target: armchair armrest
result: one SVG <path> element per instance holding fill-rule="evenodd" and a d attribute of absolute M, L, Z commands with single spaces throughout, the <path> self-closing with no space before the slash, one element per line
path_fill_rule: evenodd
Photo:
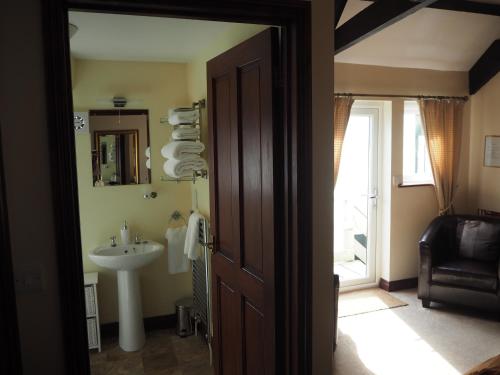
<path fill-rule="evenodd" d="M 418 297 L 424 300 L 429 299 L 430 295 L 430 287 L 432 279 L 432 270 L 433 264 L 435 264 L 439 255 L 439 250 L 442 250 L 444 240 L 443 235 L 443 217 L 438 217 L 432 221 L 423 234 L 419 242 L 419 251 L 420 255 L 419 266 L 418 289 Z"/>
<path fill-rule="evenodd" d="M 431 222 L 421 237 L 419 244 L 419 248 L 420 252 L 421 260 L 430 262 L 430 266 L 437 261 L 438 255 L 438 251 L 439 247 L 443 252 L 443 247 L 449 247 L 444 243 L 447 238 L 447 234 L 443 233 L 443 217 L 438 217 Z"/>

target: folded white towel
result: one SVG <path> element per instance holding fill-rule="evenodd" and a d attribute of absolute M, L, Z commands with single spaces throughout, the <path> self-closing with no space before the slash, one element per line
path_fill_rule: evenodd
<path fill-rule="evenodd" d="M 175 141 L 169 143 L 162 147 L 161 152 L 162 156 L 167 159 L 180 159 L 191 158 L 195 154 L 199 154 L 204 151 L 205 147 L 203 143 L 199 142 L 191 141 Z"/>
<path fill-rule="evenodd" d="M 169 176 L 174 178 L 191 177 L 194 171 L 200 170 L 206 168 L 206 164 L 205 160 L 198 156 L 193 156 L 190 158 L 180 160 L 176 159 L 170 159 L 165 162 L 163 166 L 164 172 Z"/>
<path fill-rule="evenodd" d="M 199 231 L 198 226 L 199 220 L 204 218 L 200 213 L 194 212 L 189 216 L 188 226 L 186 234 L 186 239 L 184 249 L 184 254 L 188 256 L 189 259 L 194 260 L 201 256 L 201 250 L 198 239 Z"/>
<path fill-rule="evenodd" d="M 171 274 L 186 272 L 189 270 L 189 261 L 187 257 L 184 253 L 185 241 L 186 240 L 187 226 L 183 226 L 179 228 L 168 228 L 165 234 L 165 237 L 168 241 L 167 245 L 168 259 L 168 272 Z"/>
<path fill-rule="evenodd" d="M 145 150 L 145 156 L 148 158 L 152 157 L 151 156 L 150 151 L 150 147 L 148 146 Z"/>
<path fill-rule="evenodd" d="M 177 108 L 169 110 L 169 123 L 172 125 L 189 124 L 194 123 L 198 120 L 199 116 L 199 110 L 194 110 L 190 108 Z"/>
<path fill-rule="evenodd" d="M 197 116 L 199 112 L 198 110 L 191 107 L 178 107 L 176 108 L 169 109 L 168 113 L 170 117 L 170 115 L 179 114 L 183 116 Z"/>
<path fill-rule="evenodd" d="M 172 133 L 172 138 L 175 140 L 191 140 L 196 139 L 198 138 L 200 134 L 200 130 L 198 128 L 184 127 L 185 128 L 181 128 L 175 129 Z"/>

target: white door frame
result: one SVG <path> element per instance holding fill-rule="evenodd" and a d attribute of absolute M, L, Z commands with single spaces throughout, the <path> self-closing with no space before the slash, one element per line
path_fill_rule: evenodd
<path fill-rule="evenodd" d="M 384 103 L 380 101 L 356 100 L 352 106 L 351 114 L 366 114 L 370 115 L 372 123 L 370 141 L 370 170 L 371 176 L 369 176 L 370 194 L 373 198 L 368 198 L 368 215 L 367 272 L 367 276 L 363 278 L 341 282 L 340 287 L 342 292 L 352 290 L 360 289 L 377 286 L 380 275 L 379 257 L 379 236 L 381 209 L 379 209 L 382 183 L 380 166 L 382 151 L 382 133 L 381 129 L 383 118 L 383 113 Z"/>

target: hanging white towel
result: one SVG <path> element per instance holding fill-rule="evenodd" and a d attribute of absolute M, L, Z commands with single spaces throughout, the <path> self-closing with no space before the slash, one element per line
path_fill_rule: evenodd
<path fill-rule="evenodd" d="M 166 232 L 165 237 L 168 242 L 167 246 L 168 256 L 168 273 L 173 274 L 187 272 L 189 269 L 189 262 L 188 258 L 184 253 L 185 239 L 186 241 L 187 226 L 183 226 L 178 228 L 168 228 Z"/>
<path fill-rule="evenodd" d="M 195 154 L 190 158 L 180 160 L 176 159 L 170 159 L 165 162 L 163 166 L 164 172 L 169 176 L 174 178 L 191 177 L 194 171 L 200 170 L 206 168 L 206 164 L 205 160 Z"/>
<path fill-rule="evenodd" d="M 151 162 L 150 158 L 147 158 L 146 163 L 145 163 L 147 168 L 150 169 L 151 169 Z"/>
<path fill-rule="evenodd" d="M 199 220 L 204 219 L 204 216 L 197 212 L 193 212 L 189 218 L 185 244 L 184 249 L 184 254 L 187 255 L 190 260 L 195 260 L 201 256 L 201 248 L 198 240 L 199 230 L 198 224 Z"/>
<path fill-rule="evenodd" d="M 148 158 L 152 157 L 151 156 L 150 149 L 149 145 L 145 150 L 145 156 Z"/>
<path fill-rule="evenodd" d="M 161 152 L 162 156 L 167 159 L 176 159 L 180 160 L 185 158 L 189 158 L 193 156 L 193 154 L 199 154 L 204 151 L 205 147 L 203 143 L 199 142 L 191 141 L 175 141 L 167 144 L 162 147 Z"/>
<path fill-rule="evenodd" d="M 172 133 L 172 138 L 175 140 L 193 140 L 198 138 L 200 134 L 200 130 L 197 128 L 187 127 L 183 127 L 185 128 L 181 128 L 175 129 Z"/>

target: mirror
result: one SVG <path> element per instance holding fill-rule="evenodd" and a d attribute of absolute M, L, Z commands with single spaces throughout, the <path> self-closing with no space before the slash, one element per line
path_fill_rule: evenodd
<path fill-rule="evenodd" d="M 105 186 L 122 185 L 149 184 L 151 180 L 149 154 L 150 143 L 149 139 L 148 112 L 144 110 L 90 110 L 89 115 L 89 126 L 92 142 L 92 155 L 93 185 L 97 187 Z"/>

